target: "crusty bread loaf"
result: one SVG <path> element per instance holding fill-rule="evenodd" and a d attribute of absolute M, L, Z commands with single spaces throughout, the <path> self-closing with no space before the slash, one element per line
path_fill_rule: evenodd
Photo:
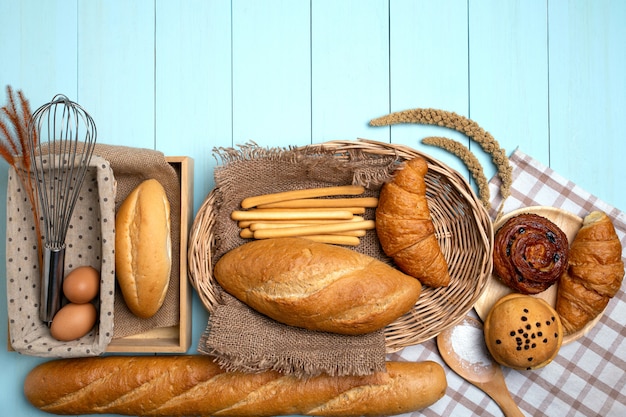
<path fill-rule="evenodd" d="M 125 199 L 116 213 L 115 250 L 116 275 L 125 301 L 132 313 L 141 318 L 148 318 L 154 315 L 163 304 L 169 284 L 172 260 L 171 256 L 170 207 L 165 191 L 160 183 L 155 178 L 141 182 Z"/>
<path fill-rule="evenodd" d="M 358 377 L 354 376 L 335 377 L 323 376 L 301 379 L 271 371 L 260 373 L 227 372 L 218 367 L 209 356 L 183 355 L 179 356 L 133 357 L 113 356 L 54 360 L 39 365 L 28 374 L 24 383 L 24 392 L 29 402 L 39 409 L 50 413 L 76 415 L 85 414 L 111 414 L 153 416 L 268 416 L 285 415 L 366 416 L 391 415 L 412 412 L 429 406 L 444 396 L 447 385 L 444 369 L 436 362 L 387 362 L 387 372 Z"/>
<path fill-rule="evenodd" d="M 352 335 L 363 334 L 383 328 L 415 306 L 421 292 L 421 285 L 419 281 L 374 258 L 343 247 L 311 241 L 303 238 L 277 238 L 249 242 L 226 253 L 217 263 L 214 269 L 214 277 L 226 291 L 257 311 L 285 324 L 312 330 Z"/>
<path fill-rule="evenodd" d="M 396 173 L 391 181 L 383 185 L 379 197 L 379 202 L 376 211 L 376 230 L 383 251 L 394 260 L 399 269 L 420 280 L 422 284 L 434 287 L 449 286 L 450 277 L 446 261 L 435 235 L 435 230 L 426 196 L 426 187 L 425 176 L 428 170 L 428 166 L 426 160 L 418 156 L 405 162 L 400 170 Z"/>
<path fill-rule="evenodd" d="M 572 334 L 582 329 L 592 320 L 602 313 L 610 300 L 620 289 L 624 275 L 624 263 L 622 259 L 622 247 L 611 220 L 603 211 L 593 211 L 584 218 L 583 225 L 576 235 L 570 248 L 569 265 L 565 272 L 561 275 L 557 292 L 556 310 L 561 317 L 566 334 Z"/>

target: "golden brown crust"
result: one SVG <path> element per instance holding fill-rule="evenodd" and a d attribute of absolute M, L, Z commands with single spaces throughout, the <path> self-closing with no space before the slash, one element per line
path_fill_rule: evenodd
<path fill-rule="evenodd" d="M 385 241 L 386 253 L 390 256 L 395 256 L 399 253 L 424 239 L 424 236 L 434 236 L 434 225 L 430 219 L 404 219 L 395 217 L 387 213 L 381 212 L 376 215 L 376 222 L 377 234 L 380 241 Z"/>
<path fill-rule="evenodd" d="M 555 284 L 567 266 L 569 250 L 567 236 L 558 226 L 549 220 L 536 214 L 524 213 L 513 217 L 506 221 L 497 231 L 494 239 L 493 268 L 496 275 L 504 284 L 517 292 L 524 294 L 537 294 Z"/>
<path fill-rule="evenodd" d="M 405 162 L 403 168 L 396 173 L 391 181 L 383 185 L 379 197 L 379 202 L 376 211 L 376 230 L 382 248 L 386 255 L 392 258 L 400 270 L 420 280 L 422 284 L 434 287 L 449 286 L 450 278 L 447 263 L 435 236 L 435 231 L 426 197 L 426 187 L 425 178 L 428 168 L 427 162 L 422 157 L 416 157 Z"/>
<path fill-rule="evenodd" d="M 592 320 L 604 311 L 609 301 L 619 291 L 624 275 L 624 264 L 622 258 L 622 247 L 611 220 L 604 212 L 594 211 L 585 217 L 582 228 L 578 231 L 570 248 L 569 267 L 560 277 L 557 295 L 556 309 L 561 317 L 566 334 L 574 333 L 582 329 Z"/>
<path fill-rule="evenodd" d="M 157 180 L 149 179 L 138 185 L 126 198 L 121 205 L 116 215 L 116 234 L 115 251 L 116 275 L 126 304 L 133 314 L 142 318 L 152 317 L 163 304 L 169 284 L 171 268 L 170 206 L 164 189 Z"/>
<path fill-rule="evenodd" d="M 495 303 L 485 320 L 484 327 L 485 342 L 493 358 L 500 364 L 514 369 L 525 370 L 537 369 L 546 366 L 556 357 L 562 344 L 563 334 L 562 324 L 556 311 L 546 302 L 542 299 L 517 293 L 513 293 L 503 297 Z"/>
<path fill-rule="evenodd" d="M 49 413 L 68 414 L 93 414 L 100 413 L 128 415 L 175 416 L 196 415 L 263 416 L 298 414 L 305 415 L 352 416 L 394 415 L 419 410 L 431 405 L 444 396 L 447 385 L 444 369 L 436 362 L 387 362 L 387 372 L 360 377 L 352 376 L 338 377 L 320 376 L 307 379 L 302 379 L 273 372 L 254 373 L 224 372 L 208 356 L 184 355 L 180 356 L 135 357 L 106 357 L 57 360 L 46 362 L 36 367 L 28 374 L 24 383 L 25 397 L 36 407 Z"/>
<path fill-rule="evenodd" d="M 226 253 L 217 263 L 214 269 L 214 275 L 219 284 L 229 293 L 256 310 L 282 323 L 311 330 L 357 335 L 367 333 L 383 328 L 415 306 L 421 292 L 421 284 L 417 280 L 374 258 L 343 247 L 315 242 L 302 238 L 276 238 L 249 242 Z"/>

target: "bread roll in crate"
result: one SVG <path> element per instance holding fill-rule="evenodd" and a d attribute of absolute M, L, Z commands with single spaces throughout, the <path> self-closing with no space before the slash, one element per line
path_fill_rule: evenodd
<path fill-rule="evenodd" d="M 447 263 L 451 280 L 449 286 L 438 288 L 424 286 L 422 293 L 414 308 L 385 328 L 386 347 L 388 352 L 394 352 L 408 346 L 421 343 L 434 337 L 445 329 L 457 323 L 470 311 L 482 292 L 492 269 L 493 231 L 492 222 L 484 206 L 464 176 L 429 155 L 406 146 L 359 139 L 360 140 L 334 141 L 281 151 L 297 154 L 298 164 L 306 164 L 306 159 L 325 155 L 353 170 L 352 184 L 365 186 L 370 195 L 377 196 L 382 184 L 371 181 L 376 175 L 363 179 L 361 171 L 380 167 L 379 177 L 389 179 L 393 173 L 388 172 L 401 167 L 403 162 L 418 157 L 424 158 L 429 166 L 425 176 L 426 195 L 437 240 Z M 211 313 L 219 302 L 219 286 L 213 276 L 213 266 L 224 251 L 219 246 L 224 244 L 224 226 L 219 222 L 220 210 L 225 210 L 225 201 L 229 200 L 230 187 L 226 192 L 218 186 L 207 195 L 196 216 L 191 228 L 188 254 L 189 278 L 206 309 Z M 382 252 L 374 230 L 369 230 L 360 245 L 351 249 L 375 255 L 379 259 L 393 265 L 393 261 Z M 221 155 L 226 164 L 242 162 L 234 156 L 239 152 L 226 148 Z M 244 160 L 254 160 L 264 150 L 255 148 L 242 151 Z M 274 158 L 280 158 L 280 150 L 272 149 L 267 151 Z M 285 184 L 276 184 L 276 192 L 286 190 Z M 250 190 L 250 196 L 271 190 Z M 364 217 L 374 219 L 374 208 L 368 208 L 371 212 Z M 233 234 L 237 234 L 236 222 L 232 220 Z M 386 165 L 379 160 L 392 161 Z M 228 181 L 231 187 L 237 181 Z"/>

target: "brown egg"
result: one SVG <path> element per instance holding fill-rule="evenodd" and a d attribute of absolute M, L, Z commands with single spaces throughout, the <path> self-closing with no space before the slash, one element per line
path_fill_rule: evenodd
<path fill-rule="evenodd" d="M 71 271 L 65 278 L 63 284 L 63 292 L 66 298 L 72 303 L 80 304 L 87 303 L 94 299 L 98 293 L 100 281 L 100 275 L 97 270 L 90 266 L 81 266 Z"/>
<path fill-rule="evenodd" d="M 60 341 L 69 341 L 77 339 L 87 334 L 92 329 L 96 322 L 97 316 L 96 308 L 90 303 L 79 304 L 69 303 L 60 309 L 53 318 L 50 329 L 51 336 Z"/>

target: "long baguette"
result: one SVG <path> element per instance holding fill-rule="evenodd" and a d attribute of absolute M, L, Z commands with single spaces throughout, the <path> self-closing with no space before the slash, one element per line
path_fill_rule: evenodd
<path fill-rule="evenodd" d="M 153 416 L 273 416 L 281 415 L 361 416 L 392 415 L 406 413 L 426 408 L 444 396 L 447 385 L 444 369 L 437 362 L 387 362 L 387 372 L 360 377 L 352 376 L 331 377 L 324 376 L 302 379 L 270 371 L 252 374 L 224 371 L 207 356 L 197 355 L 174 356 L 116 356 L 62 359 L 45 362 L 34 368 L 27 376 L 24 383 L 24 390 L 27 400 L 36 407 L 49 413 L 75 415 L 88 414 L 111 414 Z"/>

